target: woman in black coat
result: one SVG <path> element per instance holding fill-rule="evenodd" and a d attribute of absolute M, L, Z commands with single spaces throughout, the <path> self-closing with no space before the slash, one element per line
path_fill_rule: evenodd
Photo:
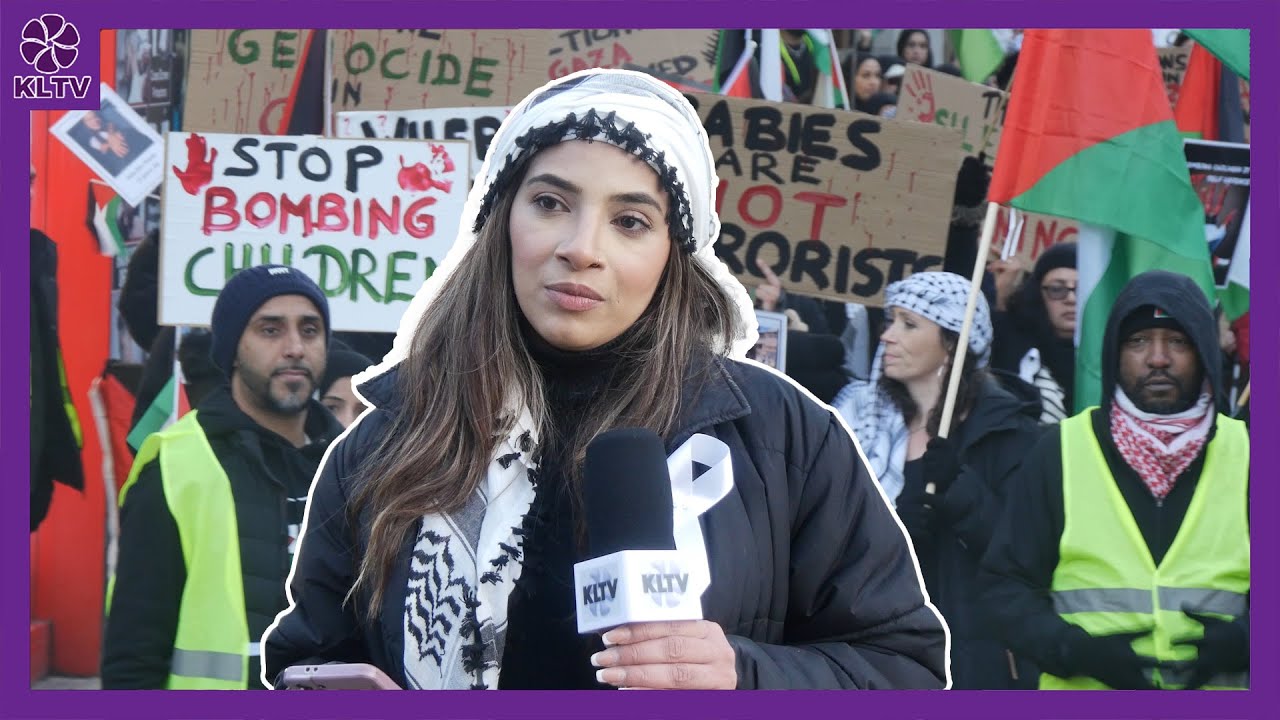
<path fill-rule="evenodd" d="M 753 342 L 750 299 L 713 253 L 715 170 L 701 122 L 683 96 L 645 74 L 599 70 L 574 74 L 534 94 L 514 110 L 496 135 L 471 198 L 462 236 L 410 309 L 421 316 L 361 392 L 372 407 L 333 449 L 314 487 L 290 588 L 292 604 L 263 639 L 266 677 L 272 682 L 291 664 L 371 662 L 406 688 L 944 688 L 946 630 L 925 600 L 908 544 L 839 419 L 781 375 L 739 359 Z M 682 554 L 707 560 L 710 584 L 701 598 L 702 620 L 624 625 L 601 635 L 577 633 L 573 566 L 587 556 L 582 475 L 588 444 L 605 430 L 647 428 L 669 455 L 695 434 L 707 436 L 692 458 L 712 468 L 697 479 L 707 503 L 690 511 L 692 485 L 673 476 L 675 540 Z"/>
<path fill-rule="evenodd" d="M 833 403 L 853 426 L 870 463 L 910 535 L 931 600 L 942 613 L 951 632 L 951 672 L 955 689 L 986 689 L 1035 688 L 1036 672 L 1024 663 L 1016 662 L 986 630 L 979 607 L 978 567 L 1003 504 L 1006 488 L 1024 453 L 1040 437 L 1036 401 L 1015 396 L 985 370 L 993 331 L 985 299 L 980 294 L 971 324 L 968 345 L 948 433 L 941 433 L 943 408 L 971 283 L 952 273 L 926 271 L 890 285 L 885 294 L 886 325 L 869 382 L 854 382 Z"/>

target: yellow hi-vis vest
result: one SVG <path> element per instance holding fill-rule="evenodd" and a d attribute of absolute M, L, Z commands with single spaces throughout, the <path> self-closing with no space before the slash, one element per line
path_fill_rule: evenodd
<path fill-rule="evenodd" d="M 1191 502 L 1174 541 L 1159 565 L 1155 565 L 1145 541 L 1116 483 L 1093 431 L 1091 409 L 1061 422 L 1061 440 L 1065 523 L 1060 545 L 1060 559 L 1050 587 L 1054 607 L 1062 618 L 1094 635 L 1155 630 L 1133 642 L 1136 654 L 1157 659 L 1158 667 L 1147 671 L 1149 680 L 1158 688 L 1179 688 L 1186 684 L 1196 649 L 1171 643 L 1202 635 L 1202 625 L 1183 614 L 1183 609 L 1233 619 L 1247 611 L 1250 585 L 1250 548 L 1247 511 L 1248 433 L 1242 422 L 1218 415 L 1216 435 L 1206 448 L 1204 464 Z M 1040 689 L 1106 689 L 1105 684 L 1088 677 L 1061 678 L 1042 673 Z M 1247 689 L 1248 672 L 1215 676 L 1204 689 Z"/>
<path fill-rule="evenodd" d="M 118 496 L 121 506 L 144 465 L 159 457 L 164 496 L 179 531 L 186 573 L 167 689 L 247 689 L 249 656 L 256 653 L 257 644 L 249 641 L 235 505 L 229 480 L 196 420 L 197 412 L 192 410 L 171 427 L 147 437 Z M 109 614 L 114 585 L 114 576 L 108 588 L 106 608 Z"/>

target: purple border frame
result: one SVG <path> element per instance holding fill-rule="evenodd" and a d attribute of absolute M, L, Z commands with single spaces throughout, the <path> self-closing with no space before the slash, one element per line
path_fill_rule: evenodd
<path fill-rule="evenodd" d="M 173 693 L 34 691 L 28 687 L 28 630 L 20 624 L 29 600 L 29 544 L 17 536 L 27 514 L 18 479 L 27 473 L 28 415 L 19 398 L 29 372 L 29 354 L 6 352 L 0 371 L 4 399 L 0 433 L 15 459 L 4 505 L 0 557 L 13 586 L 5 595 L 0 630 L 3 665 L 1 716 L 31 718 L 222 718 L 429 717 L 616 718 L 786 716 L 799 711 L 890 718 L 1180 718 L 1274 718 L 1277 693 L 1269 678 L 1280 663 L 1265 647 L 1252 653 L 1255 689 L 1238 693 L 998 693 L 884 692 L 861 696 L 841 692 L 629 694 L 546 692 L 461 694 L 358 696 L 346 692 L 309 695 L 274 693 L 204 693 L 199 697 Z M 105 28 L 292 27 L 300 23 L 324 28 L 431 26 L 446 27 L 795 27 L 894 27 L 899 24 L 964 27 L 1252 27 L 1254 68 L 1280 68 L 1280 6 L 1266 0 L 1206 0 L 1196 3 L 1147 0 L 1014 3 L 998 0 L 899 1 L 875 4 L 850 0 L 768 2 L 671 0 L 481 0 L 425 3 L 406 0 L 139 0 L 133 3 L 73 0 L 6 0 L 0 22 L 1 124 L 5 125 L 0 180 L 14 199 L 28 158 L 28 107 L 10 98 L 20 30 L 28 18 L 57 11 L 79 26 L 83 40 L 78 68 L 97 78 L 97 30 Z M 1262 201 L 1253 210 L 1254 233 L 1262 240 L 1253 251 L 1253 268 L 1277 269 L 1277 246 L 1267 241 L 1277 229 L 1277 175 L 1280 153 L 1274 134 L 1256 132 L 1252 193 Z M 1280 283 L 1260 283 L 1254 294 L 1261 331 L 1252 339 L 1261 365 L 1276 367 Z M 24 348 L 29 332 L 24 282 L 0 285 L 0 318 L 7 347 Z M 1252 395 L 1261 408 L 1252 418 L 1254 437 L 1280 438 L 1276 377 L 1262 371 Z M 0 267 L 28 267 L 29 249 L 20 239 L 26 214 L 16 202 L 4 212 Z M 1258 128 L 1276 128 L 1277 86 L 1266 73 L 1251 89 Z M 1276 569 L 1265 552 L 1255 555 L 1254 576 L 1264 609 L 1275 601 Z M 1254 443 L 1254 467 L 1280 462 L 1280 445 Z M 1266 611 L 1252 621 L 1254 639 L 1274 637 L 1279 623 Z M 1252 504 L 1269 508 L 1278 496 L 1268 482 L 1253 486 Z M 1265 522 L 1252 530 L 1256 547 L 1276 541 L 1278 527 Z"/>

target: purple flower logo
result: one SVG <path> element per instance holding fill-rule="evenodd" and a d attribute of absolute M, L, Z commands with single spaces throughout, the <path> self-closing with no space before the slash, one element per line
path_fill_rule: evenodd
<path fill-rule="evenodd" d="M 66 21 L 60 14 L 48 13 L 28 21 L 23 29 L 20 49 L 23 59 L 37 71 L 46 74 L 52 74 L 70 67 L 77 58 L 80 36 L 75 25 Z"/>

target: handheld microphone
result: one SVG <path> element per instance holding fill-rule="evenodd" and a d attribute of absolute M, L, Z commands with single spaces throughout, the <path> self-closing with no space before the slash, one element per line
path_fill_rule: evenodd
<path fill-rule="evenodd" d="M 574 570 L 578 631 L 583 634 L 602 631 L 627 623 L 702 619 L 701 596 L 707 583 L 698 581 L 700 566 L 705 574 L 706 560 L 676 549 L 672 482 L 663 442 L 651 429 L 621 428 L 602 433 L 589 444 L 585 458 L 583 496 L 587 522 L 590 559 L 576 564 Z"/>

